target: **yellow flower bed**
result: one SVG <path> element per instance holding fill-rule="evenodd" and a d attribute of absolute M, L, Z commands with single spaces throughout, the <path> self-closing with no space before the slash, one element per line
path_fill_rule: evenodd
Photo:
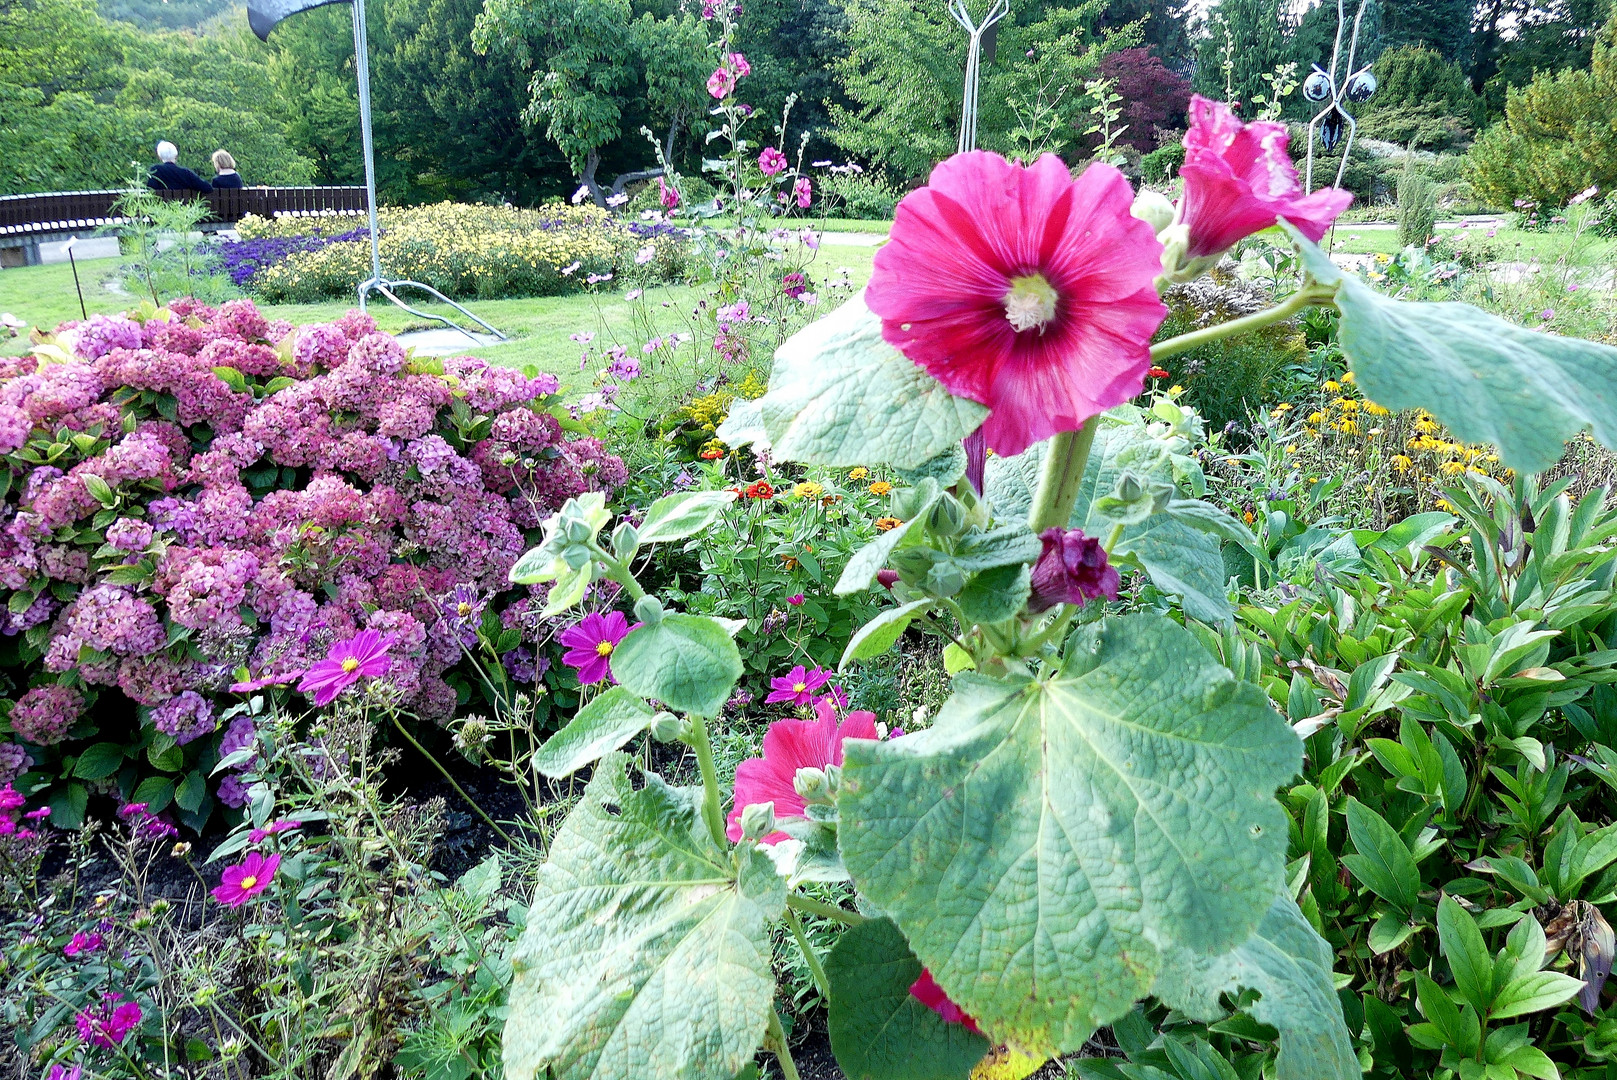
<path fill-rule="evenodd" d="M 493 298 L 558 294 L 582 289 L 591 276 L 613 274 L 615 279 L 631 275 L 638 281 L 667 280 L 684 273 L 684 244 L 678 236 L 643 237 L 599 207 L 552 204 L 536 209 L 444 203 L 429 206 L 380 209 L 382 267 L 390 277 L 417 280 L 456 298 Z M 254 276 L 252 286 L 258 298 L 270 302 L 306 302 L 350 295 L 356 283 L 370 274 L 369 240 L 363 239 L 333 243 L 319 250 L 298 253 Z M 356 219 L 247 218 L 237 228 L 244 239 L 348 231 Z M 636 261 L 646 247 L 654 249 L 648 261 Z"/>

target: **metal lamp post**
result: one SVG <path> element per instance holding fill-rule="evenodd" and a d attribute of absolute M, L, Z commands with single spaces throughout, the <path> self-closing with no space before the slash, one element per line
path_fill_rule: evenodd
<path fill-rule="evenodd" d="M 397 290 L 407 287 L 423 291 L 455 309 L 499 339 L 506 340 L 506 336 L 491 325 L 429 285 L 409 279 L 388 279 L 383 272 L 380 255 L 371 110 L 368 45 L 364 0 L 249 0 L 247 7 L 250 28 L 263 41 L 269 33 L 280 21 L 300 12 L 336 3 L 351 3 L 356 70 L 371 254 L 371 276 L 356 285 L 359 308 L 364 311 L 370 293 L 376 292 L 403 310 L 415 316 L 440 322 L 476 340 L 475 335 L 447 317 L 413 308 L 396 295 Z"/>

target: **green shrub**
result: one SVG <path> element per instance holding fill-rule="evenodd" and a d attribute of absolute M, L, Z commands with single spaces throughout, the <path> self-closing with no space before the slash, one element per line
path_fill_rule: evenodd
<path fill-rule="evenodd" d="M 897 203 L 904 193 L 881 177 L 867 174 L 833 173 L 821 181 L 822 196 L 828 195 L 833 199 L 832 212 L 841 217 L 865 220 L 886 220 L 892 217 Z"/>
<path fill-rule="evenodd" d="M 1169 143 L 1142 156 L 1139 167 L 1142 180 L 1149 184 L 1165 183 L 1172 178 L 1183 164 L 1185 157 L 1185 149 L 1180 143 Z"/>
<path fill-rule="evenodd" d="M 1401 246 L 1423 248 L 1435 232 L 1437 211 L 1434 186 L 1415 166 L 1414 156 L 1410 155 L 1399 178 L 1398 185 L 1398 237 Z"/>

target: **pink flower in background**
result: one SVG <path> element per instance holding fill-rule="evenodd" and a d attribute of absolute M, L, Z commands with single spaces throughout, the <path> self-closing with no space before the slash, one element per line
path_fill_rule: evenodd
<path fill-rule="evenodd" d="M 80 1039 L 94 1046 L 111 1049 L 120 1045 L 131 1031 L 141 1022 L 143 1014 L 139 1005 L 132 1001 L 120 1003 L 122 994 L 104 994 L 98 1006 L 78 1013 L 74 1019 Z"/>
<path fill-rule="evenodd" d="M 99 933 L 76 933 L 63 949 L 63 954 L 68 957 L 76 957 L 82 954 L 94 952 L 100 949 L 103 944 L 103 936 Z"/>
<path fill-rule="evenodd" d="M 923 968 L 922 975 L 910 986 L 910 994 L 941 1018 L 945 1023 L 962 1025 L 975 1034 L 983 1034 L 974 1019 L 950 999 L 943 989 L 936 983 L 928 969 Z"/>
<path fill-rule="evenodd" d="M 261 843 L 270 836 L 301 828 L 303 823 L 290 819 L 279 819 L 262 827 L 250 830 L 249 837 L 249 842 L 255 844 Z"/>
<path fill-rule="evenodd" d="M 730 52 L 726 57 L 729 67 L 733 69 L 737 78 L 749 76 L 751 72 L 750 64 L 742 53 L 736 52 Z"/>
<path fill-rule="evenodd" d="M 948 158 L 933 171 L 928 184 L 899 202 L 889 242 L 878 251 L 865 300 L 881 319 L 885 339 L 939 380 L 953 394 L 985 404 L 991 411 L 982 429 L 989 449 L 1007 457 L 1059 432 L 1076 430 L 1089 418 L 1140 393 L 1149 364 L 1149 341 L 1167 313 L 1154 287 L 1163 252 L 1150 225 L 1130 215 L 1133 192 L 1118 169 L 1094 163 L 1075 181 L 1060 158 L 1048 153 L 1026 168 L 987 151 L 974 151 Z"/>
<path fill-rule="evenodd" d="M 831 672 L 820 668 L 807 669 L 802 665 L 797 665 L 786 676 L 771 678 L 771 692 L 766 698 L 766 703 L 777 703 L 788 702 L 797 706 L 806 706 L 811 704 L 813 693 L 829 680 Z"/>
<path fill-rule="evenodd" d="M 787 598 L 785 602 L 794 607 L 803 605 L 805 601 L 805 594 L 799 593 Z"/>
<path fill-rule="evenodd" d="M 759 167 L 765 176 L 772 177 L 784 170 L 788 164 L 786 156 L 778 149 L 774 147 L 767 147 L 760 154 L 758 160 Z"/>
<path fill-rule="evenodd" d="M 735 76 L 727 69 L 722 67 L 715 70 L 707 81 L 707 88 L 711 96 L 717 100 L 721 100 L 728 96 L 735 88 Z"/>
<path fill-rule="evenodd" d="M 629 632 L 641 624 L 630 626 L 622 612 L 611 611 L 604 614 L 592 612 L 574 626 L 560 633 L 558 641 L 569 650 L 562 657 L 562 662 L 576 669 L 580 685 L 587 685 L 606 680 L 613 681 L 610 668 L 610 658 L 616 647 Z"/>
<path fill-rule="evenodd" d="M 388 671 L 390 662 L 387 652 L 393 639 L 375 630 L 363 630 L 351 638 L 334 644 L 325 658 L 309 667 L 298 686 L 299 692 L 312 697 L 315 705 L 322 706 L 330 703 L 337 695 L 360 679 L 379 677 Z"/>
<path fill-rule="evenodd" d="M 812 183 L 808 177 L 800 177 L 794 182 L 793 191 L 798 208 L 806 209 L 810 207 L 812 200 Z"/>
<path fill-rule="evenodd" d="M 281 859 L 279 854 L 264 855 L 255 851 L 249 853 L 240 864 L 226 869 L 221 876 L 221 884 L 210 891 L 216 900 L 227 907 L 240 907 L 267 889 L 278 869 Z"/>
<path fill-rule="evenodd" d="M 874 712 L 854 711 L 839 723 L 834 710 L 828 703 L 819 706 L 817 720 L 784 719 L 770 725 L 765 735 L 763 757 L 744 760 L 736 769 L 734 806 L 729 816 L 727 833 L 732 842 L 741 840 L 740 816 L 746 806 L 772 802 L 777 819 L 804 816 L 805 804 L 794 783 L 798 769 L 843 764 L 843 743 L 847 738 L 877 739 Z M 778 831 L 762 839 L 764 844 L 774 844 L 788 836 Z"/>
<path fill-rule="evenodd" d="M 1284 123 L 1257 121 L 1245 125 L 1227 105 L 1194 95 L 1191 102 L 1190 127 L 1183 140 L 1187 155 L 1180 171 L 1184 186 L 1177 219 L 1189 229 L 1188 257 L 1201 258 L 1223 252 L 1245 236 L 1272 226 L 1283 216 L 1312 241 L 1317 241 L 1352 200 L 1351 192 L 1329 187 L 1305 196 L 1287 149 L 1289 137 Z"/>
<path fill-rule="evenodd" d="M 681 201 L 680 196 L 676 188 L 668 184 L 663 176 L 658 176 L 659 200 L 664 209 L 670 211 L 677 209 Z"/>

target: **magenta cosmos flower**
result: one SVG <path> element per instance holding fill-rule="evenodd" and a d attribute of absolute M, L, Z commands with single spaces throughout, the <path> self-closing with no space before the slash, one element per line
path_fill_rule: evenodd
<path fill-rule="evenodd" d="M 779 149 L 772 147 L 767 147 L 760 153 L 758 161 L 759 167 L 765 176 L 773 176 L 784 170 L 788 164 L 787 158 Z"/>
<path fill-rule="evenodd" d="M 972 151 L 947 159 L 934 170 L 927 186 L 907 195 L 898 205 L 890 241 L 878 251 L 865 301 L 882 320 L 884 338 L 939 380 L 952 393 L 981 403 L 992 410 L 982 429 L 989 449 L 1007 457 L 1059 432 L 1075 430 L 1091 417 L 1140 394 L 1149 364 L 1149 341 L 1167 313 L 1154 287 L 1163 252 L 1150 225 L 1130 215 L 1133 192 L 1118 169 L 1094 163 L 1075 181 L 1060 158 L 1048 153 L 1026 168 L 987 151 Z"/>
<path fill-rule="evenodd" d="M 813 692 L 825 684 L 830 677 L 830 671 L 816 667 L 810 670 L 799 664 L 786 675 L 771 679 L 771 692 L 766 698 L 766 703 L 777 703 L 788 702 L 797 706 L 807 706 L 813 702 Z"/>
<path fill-rule="evenodd" d="M 312 696 L 315 705 L 323 706 L 329 703 L 340 693 L 363 677 L 372 678 L 385 674 L 391 664 L 386 652 L 392 642 L 392 636 L 368 629 L 360 632 L 350 639 L 336 643 L 331 647 L 325 659 L 314 664 L 305 672 L 298 686 L 299 692 Z"/>
<path fill-rule="evenodd" d="M 741 814 L 748 805 L 772 803 L 777 820 L 803 816 L 806 808 L 802 796 L 797 793 L 794 781 L 799 768 L 823 768 L 829 764 L 842 765 L 844 741 L 849 738 L 877 739 L 874 712 L 852 711 L 839 724 L 834 708 L 827 702 L 819 705 L 817 721 L 786 719 L 770 724 L 764 739 L 764 756 L 743 761 L 736 769 L 734 806 L 728 818 L 727 834 L 733 843 L 742 839 Z M 774 832 L 760 842 L 770 845 L 788 838 L 786 833 Z"/>
<path fill-rule="evenodd" d="M 562 657 L 563 663 L 577 670 L 579 683 L 585 686 L 605 680 L 614 681 L 610 669 L 610 658 L 616 647 L 629 632 L 641 624 L 630 626 L 622 612 L 612 611 L 605 614 L 595 613 L 586 616 L 577 624 L 559 635 L 559 642 L 569 649 Z"/>
<path fill-rule="evenodd" d="M 121 1002 L 122 994 L 104 994 L 98 1006 L 79 1013 L 75 1016 L 75 1022 L 80 1039 L 92 1045 L 109 1049 L 119 1046 L 131 1031 L 140 1024 L 143 1016 L 142 1010 L 138 1003 L 131 1001 Z"/>
<path fill-rule="evenodd" d="M 1180 170 L 1184 188 L 1177 218 L 1189 231 L 1188 257 L 1201 258 L 1221 253 L 1246 236 L 1274 225 L 1283 216 L 1312 241 L 1317 241 L 1352 200 L 1351 192 L 1329 187 L 1305 196 L 1288 152 L 1289 137 L 1284 123 L 1260 121 L 1244 124 L 1227 105 L 1197 95 L 1192 97 L 1189 129 L 1184 137 L 1185 161 Z"/>
<path fill-rule="evenodd" d="M 910 994 L 941 1018 L 945 1023 L 962 1025 L 976 1034 L 983 1035 L 975 1020 L 948 997 L 945 991 L 936 983 L 928 969 L 923 968 L 922 974 L 909 988 Z"/>
<path fill-rule="evenodd" d="M 268 888 L 277 870 L 282 856 L 278 854 L 265 855 L 254 850 L 246 856 L 242 863 L 225 869 L 221 877 L 221 884 L 212 890 L 212 894 L 220 903 L 230 907 L 239 907 Z"/>

